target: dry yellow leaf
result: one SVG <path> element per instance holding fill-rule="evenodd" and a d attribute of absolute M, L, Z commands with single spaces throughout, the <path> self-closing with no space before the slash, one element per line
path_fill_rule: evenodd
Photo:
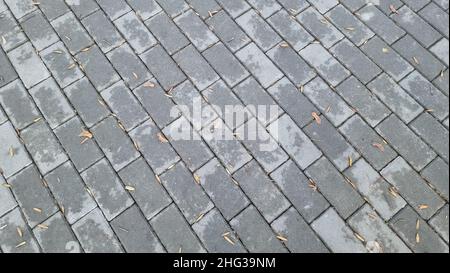
<path fill-rule="evenodd" d="M 161 133 L 159 133 L 157 134 L 158 140 L 162 143 L 168 143 L 168 141 L 166 137 Z"/>
<path fill-rule="evenodd" d="M 313 112 L 312 115 L 317 124 L 321 125 L 319 124 L 321 124 L 321 119 L 319 115 L 315 112 Z"/>

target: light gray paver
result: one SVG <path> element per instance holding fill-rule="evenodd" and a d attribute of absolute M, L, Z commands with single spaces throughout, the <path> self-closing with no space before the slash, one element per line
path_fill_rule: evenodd
<path fill-rule="evenodd" d="M 4 216 L 0 220 L 0 226 L 5 227 L 0 232 L 0 246 L 1 250 L 5 253 L 36 253 L 40 252 L 39 246 L 38 244 L 32 235 L 32 233 L 25 220 L 21 214 L 20 209 L 17 208 Z M 19 227 L 22 232 L 24 237 L 20 238 L 17 231 Z M 26 242 L 22 247 L 17 247 L 21 243 Z"/>
<path fill-rule="evenodd" d="M 142 22 L 138 18 L 134 12 L 130 12 L 125 15 L 121 17 L 114 22 L 116 26 L 130 45 L 135 51 L 138 55 L 142 53 L 151 47 L 156 44 L 156 40 L 150 32 Z"/>
<path fill-rule="evenodd" d="M 13 126 L 8 122 L 3 123 L 5 124 L 0 125 L 0 142 L 2 145 L 0 151 L 0 168 L 2 171 L 3 175 L 7 178 L 16 173 L 31 163 L 31 161 L 23 145 L 19 139 L 15 130 Z M 11 150 L 14 156 L 11 158 Z"/>

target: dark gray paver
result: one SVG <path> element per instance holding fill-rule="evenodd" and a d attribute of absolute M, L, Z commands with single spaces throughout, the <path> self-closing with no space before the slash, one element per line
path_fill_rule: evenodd
<path fill-rule="evenodd" d="M 438 157 L 431 163 L 421 172 L 421 176 L 428 182 L 448 201 L 449 199 L 449 171 L 448 164 L 444 162 L 441 158 Z"/>
<path fill-rule="evenodd" d="M 34 47 L 39 51 L 45 48 L 58 41 L 59 39 L 52 27 L 47 21 L 41 12 L 36 11 L 24 17 L 21 21 L 21 25 L 24 31 L 28 37 L 31 41 Z"/>
<path fill-rule="evenodd" d="M 135 51 L 138 54 L 140 54 L 156 44 L 156 40 L 154 37 L 146 27 L 139 19 L 134 12 L 130 12 L 125 15 L 121 17 L 114 22 L 117 28 Z"/>
<path fill-rule="evenodd" d="M 448 204 L 431 219 L 429 223 L 442 237 L 448 244 L 449 240 L 449 206 Z"/>
<path fill-rule="evenodd" d="M 69 12 L 64 15 L 52 21 L 51 23 L 55 30 L 59 34 L 60 38 L 68 48 L 71 53 L 76 53 L 80 51 L 85 48 L 89 47 L 93 43 L 90 37 L 81 24 L 72 12 Z"/>

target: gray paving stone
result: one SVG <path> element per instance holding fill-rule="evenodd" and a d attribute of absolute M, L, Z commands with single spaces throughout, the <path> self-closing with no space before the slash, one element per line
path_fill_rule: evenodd
<path fill-rule="evenodd" d="M 395 196 L 391 194 L 391 185 L 384 180 L 364 159 L 360 159 L 344 172 L 345 178 L 353 183 L 358 190 L 373 207 L 384 220 L 389 220 L 400 210 L 406 205 L 406 201 L 400 196 Z"/>
<path fill-rule="evenodd" d="M 441 35 L 430 25 L 417 14 L 410 9 L 406 6 L 404 6 L 398 10 L 398 16 L 394 16 L 393 20 L 404 29 L 412 36 L 418 41 L 426 47 L 429 47 L 441 38 Z"/>
<path fill-rule="evenodd" d="M 309 6 L 309 3 L 305 0 L 279 0 L 279 3 L 287 10 L 292 14 L 294 15 L 297 14 Z"/>
<path fill-rule="evenodd" d="M 233 133 L 222 121 L 218 119 L 212 124 L 205 128 L 201 131 L 201 135 L 207 143 L 211 149 L 217 156 L 222 162 L 227 170 L 231 173 L 233 173 L 239 169 L 244 165 L 249 162 L 252 158 L 239 141 L 235 139 Z"/>
<path fill-rule="evenodd" d="M 396 52 L 376 36 L 367 43 L 361 47 L 362 51 L 370 58 L 381 68 L 394 79 L 398 82 L 400 80 L 410 73 L 414 68 L 404 59 Z"/>
<path fill-rule="evenodd" d="M 157 175 L 161 174 L 163 172 L 180 160 L 179 156 L 175 152 L 168 142 L 160 139 L 165 139 L 165 138 L 160 131 L 152 121 L 148 120 L 130 132 L 130 135 L 133 140 L 135 144 L 139 149 L 150 166 Z M 153 155 L 159 155 L 156 157 Z"/>
<path fill-rule="evenodd" d="M 265 127 L 258 122 L 255 118 L 252 118 L 243 125 L 236 130 L 237 138 L 241 139 L 241 140 L 244 145 L 252 154 L 265 171 L 266 173 L 270 173 L 278 167 L 288 159 L 288 156 L 278 144 L 276 140 L 266 131 Z"/>
<path fill-rule="evenodd" d="M 228 223 L 223 218 L 217 209 L 213 209 L 204 216 L 199 222 L 195 223 L 192 227 L 199 237 L 205 246 L 209 253 L 245 253 L 247 252 L 240 242 L 236 237 L 231 230 Z M 228 242 L 227 239 L 231 241 L 232 242 Z"/>
<path fill-rule="evenodd" d="M 109 106 L 116 116 L 121 124 L 122 124 L 127 131 L 135 127 L 149 118 L 148 114 L 144 110 L 137 99 L 135 98 L 133 94 L 125 85 L 122 80 L 118 82 L 101 93 L 102 97 Z"/>
<path fill-rule="evenodd" d="M 299 127 L 303 127 L 309 123 L 313 118 L 311 113 L 318 111 L 312 103 L 308 99 L 303 93 L 299 92 L 298 88 L 293 85 L 287 78 L 283 78 L 267 90 L 270 95 L 272 95 L 277 102 L 290 117 L 296 122 Z"/>
<path fill-rule="evenodd" d="M 185 80 L 186 78 L 182 71 L 178 68 L 176 64 L 165 51 L 161 46 L 157 45 L 145 53 L 140 56 L 143 61 L 163 87 L 163 88 L 167 90 L 177 85 Z"/>
<path fill-rule="evenodd" d="M 390 109 L 385 106 L 382 102 L 359 81 L 353 76 L 347 79 L 336 88 L 336 92 L 343 97 L 346 102 L 350 104 L 353 109 L 360 114 L 371 127 L 374 127 L 384 119 L 391 113 Z"/>
<path fill-rule="evenodd" d="M 145 84 L 137 88 L 133 91 L 135 95 L 152 118 L 159 127 L 163 128 L 170 123 L 176 119 L 180 114 L 172 100 L 167 96 L 165 91 L 156 83 L 152 83 L 156 86 L 152 88 L 145 85 Z"/>
<path fill-rule="evenodd" d="M 233 87 L 240 82 L 246 78 L 250 75 L 246 69 L 241 65 L 237 59 L 222 43 L 218 43 L 210 48 L 203 52 L 203 55 L 206 59 L 217 72 L 226 83 L 231 87 Z M 204 74 L 208 75 L 207 73 Z"/>
<path fill-rule="evenodd" d="M 349 160 L 356 161 L 360 156 L 358 152 L 353 148 L 337 130 L 327 119 L 323 119 L 320 125 L 314 122 L 305 127 L 304 131 L 309 137 L 319 148 L 335 166 L 339 171 L 342 171 L 348 167 L 349 167 Z"/>
<path fill-rule="evenodd" d="M 419 73 L 415 71 L 409 75 L 403 80 L 399 83 L 405 90 L 428 110 L 429 110 L 432 115 L 442 121 L 449 113 L 449 109 L 448 98 L 441 92 L 431 83 Z"/>
<path fill-rule="evenodd" d="M 374 5 L 367 5 L 356 13 L 360 20 L 370 27 L 378 36 L 389 44 L 393 43 L 403 36 L 406 32 L 398 26 L 386 15 L 378 8 Z M 355 1 L 351 0 L 349 1 Z"/>
<path fill-rule="evenodd" d="M 289 160 L 276 170 L 270 176 L 293 205 L 300 213 L 305 220 L 310 223 L 329 207 L 328 201 L 319 192 L 312 189 L 309 185 L 308 179 L 296 165 L 292 160 Z M 279 220 L 274 221 L 279 223 Z M 275 225 L 279 227 L 279 224 Z"/>
<path fill-rule="evenodd" d="M 180 209 L 187 221 L 191 224 L 196 222 L 207 212 L 212 209 L 214 205 L 204 191 L 198 184 L 196 186 L 196 181 L 192 175 L 183 163 L 179 163 L 169 170 L 161 176 L 162 183 L 167 190 L 174 201 Z"/>
<path fill-rule="evenodd" d="M 356 149 L 375 169 L 379 171 L 395 158 L 396 158 L 397 154 L 372 128 L 357 115 L 355 115 L 344 123 L 339 129 L 340 131 Z"/>
<path fill-rule="evenodd" d="M 1 188 L 0 186 L 0 200 L 3 200 L 0 204 L 0 217 L 4 215 L 8 212 L 15 208 L 17 205 L 17 203 L 14 198 L 10 190 L 6 187 L 2 186 Z M 0 182 L 3 186 L 6 183 L 3 177 L 0 177 Z"/>
<path fill-rule="evenodd" d="M 200 183 L 214 204 L 220 211 L 227 220 L 231 220 L 234 217 L 246 207 L 249 205 L 249 201 L 240 188 L 234 181 L 217 159 L 213 159 L 208 163 L 206 164 L 195 173 L 200 179 Z"/>
<path fill-rule="evenodd" d="M 99 9 L 99 7 L 95 0 L 82 0 L 84 1 L 76 0 L 66 0 L 66 4 L 70 7 L 76 16 L 81 19 Z"/>
<path fill-rule="evenodd" d="M 153 17 L 147 21 L 145 23 L 150 30 L 165 49 L 171 55 L 175 53 L 181 49 L 189 45 L 189 41 L 181 32 L 171 19 L 163 11 Z"/>
<path fill-rule="evenodd" d="M 79 253 L 82 251 L 79 243 L 73 234 L 69 226 L 66 222 L 61 214 L 57 213 L 44 222 L 43 225 L 46 228 L 37 227 L 32 230 L 43 251 L 47 253 Z"/>
<path fill-rule="evenodd" d="M 214 0 L 186 0 L 190 7 L 192 8 L 204 19 L 208 18 L 213 13 L 221 9 L 217 2 Z"/>
<path fill-rule="evenodd" d="M 380 10 L 387 15 L 390 15 L 392 12 L 389 6 L 392 5 L 397 8 L 403 5 L 403 3 L 399 0 L 380 0 L 376 1 L 368 0 L 342 0 L 341 3 L 343 4 L 349 9 L 353 12 L 354 12 L 360 9 L 368 3 L 367 7 L 368 6 L 374 5 Z"/>
<path fill-rule="evenodd" d="M 265 52 L 273 47 L 280 42 L 281 42 L 281 38 L 261 16 L 254 10 L 252 9 L 247 12 L 241 16 L 236 19 L 236 22 L 261 49 Z"/>
<path fill-rule="evenodd" d="M 2 111 L 0 106 L 0 124 L 2 124 L 8 120 L 6 116 L 6 114 L 5 116 L 3 109 Z"/>
<path fill-rule="evenodd" d="M 416 12 L 418 12 L 420 10 L 430 2 L 430 0 L 418 0 L 414 1 L 410 0 L 402 0 L 406 5 Z"/>
<path fill-rule="evenodd" d="M 155 175 L 143 158 L 139 158 L 120 171 L 119 175 L 125 185 L 128 185 L 136 189 L 130 193 L 143 213 L 146 219 L 151 219 L 172 202 L 169 196 L 157 179 Z"/>
<path fill-rule="evenodd" d="M 35 6 L 32 2 L 25 0 L 5 0 L 5 4 L 6 3 L 16 19 L 19 19 L 31 12 L 37 9 L 36 4 Z"/>
<path fill-rule="evenodd" d="M 0 156 L 0 168 L 3 175 L 7 178 L 16 173 L 31 163 L 31 161 L 22 143 L 17 136 L 17 134 L 10 122 L 4 122 L 0 127 L 0 139 L 2 146 Z M 11 151 L 13 152 L 13 156 L 11 158 Z"/>
<path fill-rule="evenodd" d="M 173 58 L 180 68 L 184 71 L 187 76 L 199 90 L 203 90 L 219 79 L 219 77 L 217 74 L 208 63 L 200 53 L 196 50 L 194 46 L 190 45 L 173 55 Z"/>
<path fill-rule="evenodd" d="M 53 78 L 57 81 L 58 85 L 63 88 L 82 78 L 83 74 L 81 70 L 65 47 L 62 42 L 58 42 L 53 45 L 47 48 L 40 52 L 40 56 L 52 74 Z"/>
<path fill-rule="evenodd" d="M 69 12 L 64 15 L 58 18 L 51 22 L 52 25 L 64 43 L 72 54 L 76 53 L 92 45 L 92 41 L 88 34 L 84 29 L 81 24 L 76 18 L 74 14 Z"/>
<path fill-rule="evenodd" d="M 49 77 L 50 75 L 48 71 L 44 65 L 42 61 L 38 56 L 33 48 L 30 43 L 26 43 L 21 46 L 9 52 L 8 56 L 12 64 L 17 72 L 19 76 L 26 88 L 30 88 L 41 81 Z"/>
<path fill-rule="evenodd" d="M 447 204 L 438 214 L 431 219 L 429 223 L 442 237 L 448 244 L 449 240 L 449 205 Z"/>
<path fill-rule="evenodd" d="M 93 46 L 87 51 L 79 53 L 76 57 L 84 71 L 86 75 L 92 83 L 97 90 L 100 91 L 110 86 L 114 83 L 120 80 L 120 78 L 106 57 L 97 46 Z"/>
<path fill-rule="evenodd" d="M 0 246 L 1 250 L 5 253 L 37 253 L 41 251 L 38 244 L 32 235 L 32 233 L 20 212 L 20 209 L 17 208 L 4 216 L 0 220 L 0 226 L 4 227 L 0 232 Z M 18 233 L 18 228 L 22 231 L 23 237 L 21 238 Z M 23 244 L 24 241 L 25 245 L 17 247 L 19 244 Z"/>
<path fill-rule="evenodd" d="M 39 3 L 40 3 L 39 8 L 48 19 L 50 21 L 51 21 L 60 16 L 61 16 L 69 11 L 69 8 L 66 4 L 64 0 L 56 0 L 58 1 L 52 0 L 40 0 Z"/>
<path fill-rule="evenodd" d="M 319 44 L 311 44 L 299 52 L 300 56 L 308 62 L 312 66 L 317 70 L 318 74 L 324 78 L 327 82 L 333 86 L 336 86 L 350 75 L 350 72 L 333 57 L 324 47 Z"/>
<path fill-rule="evenodd" d="M 311 3 L 319 12 L 323 14 L 338 4 L 339 4 L 339 1 L 337 0 L 317 0 Z"/>
<path fill-rule="evenodd" d="M 265 88 L 269 87 L 283 76 L 282 72 L 274 65 L 254 43 L 251 43 L 235 54 L 240 60 L 249 70 L 262 85 Z"/>
<path fill-rule="evenodd" d="M 44 175 L 63 163 L 68 160 L 68 158 L 56 138 L 53 134 L 51 130 L 45 122 L 41 120 L 33 124 L 21 132 L 21 136 L 25 145 L 31 156 L 34 160 L 41 173 Z"/>
<path fill-rule="evenodd" d="M 437 43 L 433 46 L 432 46 L 430 50 L 443 62 L 448 66 L 449 66 L 449 40 L 445 38 L 443 38 Z"/>
<path fill-rule="evenodd" d="M 0 36 L 3 36 L 5 39 L 2 38 L 2 42 L 1 45 L 5 51 L 10 51 L 10 50 L 27 41 L 27 38 L 22 30 L 18 25 L 15 19 L 9 10 L 7 10 L 1 14 L 0 23 L 1 21 L 0 28 Z"/>
<path fill-rule="evenodd" d="M 0 88 L 4 86 L 13 80 L 18 78 L 18 76 L 6 55 L 2 49 L 0 49 L 0 63 L 2 63 L 2 65 L 0 68 Z"/>
<path fill-rule="evenodd" d="M 266 19 L 282 8 L 278 3 L 276 0 L 248 0 L 249 4 L 265 19 Z"/>
<path fill-rule="evenodd" d="M 69 100 L 87 127 L 91 127 L 109 115 L 110 111 L 107 109 L 106 104 L 102 101 L 100 96 L 91 84 L 87 79 L 88 78 L 83 78 L 70 86 L 64 89 L 64 91 Z"/>
<path fill-rule="evenodd" d="M 349 224 L 366 242 L 365 244 L 368 251 L 372 253 L 411 253 L 411 251 L 405 244 L 389 227 L 376 213 L 370 206 L 366 204 L 355 214 L 348 220 Z"/>
<path fill-rule="evenodd" d="M 29 92 L 33 98 L 41 112 L 52 129 L 53 129 L 65 122 L 75 115 L 75 113 L 65 97 L 56 83 L 51 77 L 29 90 Z"/>
<path fill-rule="evenodd" d="M 167 137 L 171 144 L 180 156 L 190 171 L 194 171 L 202 166 L 214 156 L 212 153 L 203 141 L 200 136 L 192 127 L 188 120 L 184 117 L 181 117 L 166 127 L 163 131 L 164 135 Z M 182 137 L 181 133 L 187 132 L 183 130 L 188 130 L 189 134 L 188 133 L 189 138 L 187 139 Z"/>
<path fill-rule="evenodd" d="M 296 86 L 301 86 L 309 81 L 317 75 L 315 71 L 290 47 L 286 48 L 282 47 L 282 44 L 267 52 L 267 54 L 272 60 L 284 73 Z"/>
<path fill-rule="evenodd" d="M 304 93 L 315 105 L 331 122 L 334 126 L 338 126 L 354 114 L 354 112 L 341 97 L 332 90 L 320 77 L 316 77 L 316 78 L 307 84 L 304 88 Z"/>
<path fill-rule="evenodd" d="M 449 200 L 449 166 L 441 158 L 437 158 L 432 162 L 421 172 L 421 176 L 428 182 L 442 195 L 444 199 Z"/>
<path fill-rule="evenodd" d="M 7 181 L 11 186 L 14 195 L 27 221 L 31 228 L 36 226 L 55 213 L 58 209 L 48 191 L 42 182 L 41 176 L 35 167 L 33 165 L 26 168 L 14 176 L 9 178 Z"/>
<path fill-rule="evenodd" d="M 159 6 L 155 0 L 127 0 L 127 2 L 131 8 L 135 11 L 142 20 L 146 20 L 155 15 L 161 11 L 162 11 L 161 7 Z"/>
<path fill-rule="evenodd" d="M 194 46 L 201 52 L 218 42 L 218 38 L 211 31 L 206 24 L 202 21 L 200 17 L 196 15 L 194 11 L 190 10 L 181 15 L 173 20 L 184 33 Z"/>
<path fill-rule="evenodd" d="M 314 37 L 311 35 L 285 10 L 281 10 L 272 16 L 267 20 L 270 25 L 279 33 L 280 33 L 281 37 L 285 40 L 292 46 L 294 50 L 299 51 L 313 41 L 314 41 Z M 299 5 L 306 3 L 306 1 L 290 1 L 292 2 L 300 2 Z M 295 3 L 291 3 L 294 5 L 295 7 Z"/>
<path fill-rule="evenodd" d="M 189 7 L 187 3 L 183 0 L 156 0 L 163 10 L 173 18 L 177 16 L 183 12 L 189 9 Z"/>
<path fill-rule="evenodd" d="M 433 84 L 441 90 L 445 95 L 449 96 L 449 71 L 447 68 L 446 70 L 441 72 L 439 76 L 433 81 Z"/>
<path fill-rule="evenodd" d="M 410 95 L 391 78 L 386 74 L 383 73 L 368 85 L 368 88 L 401 119 L 406 123 L 408 123 L 415 119 L 424 110 L 422 106 L 415 101 Z"/>
<path fill-rule="evenodd" d="M 232 18 L 227 15 L 225 11 L 220 11 L 205 21 L 211 29 L 220 39 L 231 51 L 235 52 L 247 44 L 252 40 L 248 37 L 245 33 L 236 23 Z"/>
<path fill-rule="evenodd" d="M 342 5 L 337 5 L 331 10 L 327 14 L 327 18 L 329 18 L 332 22 L 345 36 L 357 46 L 360 46 L 368 40 L 375 35 L 372 31 L 355 16 Z"/>
<path fill-rule="evenodd" d="M 328 253 L 329 251 L 326 247 L 313 231 L 309 225 L 303 219 L 298 213 L 295 209 L 291 208 L 276 220 L 271 225 L 274 230 L 283 237 L 287 239 L 285 243 L 286 247 L 293 253 Z"/>
<path fill-rule="evenodd" d="M 424 48 L 415 40 L 411 36 L 407 35 L 402 38 L 393 45 L 393 48 L 396 50 L 406 59 L 419 71 L 425 75 L 430 81 L 432 80 L 441 73 L 441 71 L 445 69 L 445 65 L 444 65 L 435 57 L 428 51 Z"/>
<path fill-rule="evenodd" d="M 353 232 L 346 224 L 343 219 L 339 216 L 333 208 L 330 208 L 315 221 L 311 225 L 312 229 L 318 234 L 331 251 L 338 253 L 363 253 L 367 252 L 366 248 Z"/>
<path fill-rule="evenodd" d="M 122 248 L 120 244 L 113 231 L 99 209 L 97 208 L 92 211 L 87 215 L 79 221 L 72 226 L 72 228 L 80 243 L 82 247 L 86 253 L 116 253 L 123 252 Z"/>
<path fill-rule="evenodd" d="M 418 14 L 423 18 L 435 28 L 437 29 L 444 35 L 448 38 L 449 36 L 449 27 L 445 22 L 449 20 L 449 14 L 447 13 L 443 10 L 437 5 L 433 3 L 430 3 L 418 13 Z"/>
<path fill-rule="evenodd" d="M 120 45 L 125 41 L 120 34 L 113 24 L 108 18 L 102 10 L 98 10 L 81 21 L 84 26 L 96 43 L 104 53 L 111 51 L 114 48 Z"/>
<path fill-rule="evenodd" d="M 303 170 L 305 169 L 315 161 L 321 157 L 322 153 L 311 141 L 294 122 L 288 115 L 284 115 L 277 120 L 268 127 L 268 131 L 277 139 L 277 135 L 279 143 L 290 156 L 299 166 Z"/>
<path fill-rule="evenodd" d="M 403 158 L 399 157 L 391 163 L 384 169 L 380 173 L 386 180 L 397 188 L 399 192 L 412 207 L 425 219 L 430 219 L 445 203 L 426 183 L 407 163 Z M 427 206 L 427 209 L 421 209 L 423 205 Z"/>
<path fill-rule="evenodd" d="M 29 14 L 21 20 L 21 25 L 24 31 L 30 40 L 37 51 L 39 51 L 45 48 L 58 41 L 60 39 L 55 32 L 52 27 L 47 21 L 41 12 L 36 11 L 30 14 Z"/>
<path fill-rule="evenodd" d="M 335 44 L 335 43 L 344 38 L 344 35 L 330 22 L 324 17 L 313 7 L 309 7 L 309 8 L 305 10 L 296 17 L 297 19 L 305 28 L 307 30 L 321 42 L 325 48 L 329 48 Z"/>
<path fill-rule="evenodd" d="M 20 80 L 16 80 L 0 89 L 0 103 L 5 112 L 14 126 L 19 130 L 24 128 L 32 123 L 41 116 L 39 113 L 31 98 L 23 86 Z"/>
<path fill-rule="evenodd" d="M 356 47 L 348 40 L 344 39 L 337 44 L 330 50 L 333 55 L 341 62 L 345 65 L 345 67 L 351 71 L 355 77 L 365 84 L 369 82 L 382 72 L 380 68 L 375 64 L 360 50 Z"/>
<path fill-rule="evenodd" d="M 137 54 L 141 54 L 157 43 L 156 39 L 154 37 L 146 27 L 139 19 L 134 12 L 130 12 L 125 15 L 121 17 L 114 22 L 116 26 Z"/>
<path fill-rule="evenodd" d="M 449 7 L 449 1 L 445 0 L 433 0 L 433 2 L 437 3 L 439 6 L 448 11 Z"/>
<path fill-rule="evenodd" d="M 420 116 L 410 124 L 410 128 L 426 142 L 448 163 L 449 161 L 449 131 L 428 113 L 424 113 Z"/>
<path fill-rule="evenodd" d="M 227 0 L 216 0 L 223 8 L 225 10 L 233 17 L 231 18 L 235 18 L 242 14 L 246 11 L 251 8 L 249 4 L 244 0 L 229 1 Z"/>
<path fill-rule="evenodd" d="M 64 216 L 69 223 L 72 224 L 76 222 L 98 206 L 97 205 L 89 193 L 85 185 L 77 172 L 71 164 L 67 162 L 56 169 L 44 177 L 58 205 L 63 212 Z"/>
<path fill-rule="evenodd" d="M 398 118 L 394 115 L 391 115 L 376 127 L 376 131 L 415 169 L 419 171 L 429 164 L 436 156 L 436 153 L 424 142 L 406 125 Z"/>
<path fill-rule="evenodd" d="M 123 185 L 117 175 L 109 164 L 106 159 L 103 159 L 89 168 L 81 174 L 82 177 L 97 203 L 108 221 L 110 221 L 116 217 L 133 204 L 134 202 L 124 188 L 129 185 Z"/>
<path fill-rule="evenodd" d="M 276 237 L 276 236 L 264 219 L 255 208 L 255 207 L 251 205 L 244 210 L 243 212 L 233 219 L 230 223 L 233 228 L 242 242 L 251 253 L 283 253 L 287 252 L 286 248 L 282 244 Z"/>
<path fill-rule="evenodd" d="M 163 247 L 151 229 L 149 224 L 136 206 L 133 206 L 117 217 L 110 223 L 122 244 L 126 252 L 131 253 L 164 253 L 165 251 Z"/>
<path fill-rule="evenodd" d="M 126 134 L 119 126 L 117 121 L 112 117 L 108 117 L 100 123 L 92 128 L 92 132 L 96 140 L 115 170 L 117 171 L 121 169 L 130 163 L 134 160 L 139 157 L 139 153 L 134 146 L 131 140 Z"/>
<path fill-rule="evenodd" d="M 265 125 L 275 120 L 282 114 L 283 110 L 279 107 L 275 101 L 261 86 L 253 77 L 249 77 L 249 78 L 237 86 L 233 89 L 234 93 L 241 99 L 248 108 L 246 109 L 250 112 L 261 122 Z"/>
<path fill-rule="evenodd" d="M 133 51 L 127 44 L 123 44 L 123 45 L 115 49 L 107 54 L 108 59 L 109 59 L 116 70 L 130 89 L 133 89 L 144 83 L 145 81 L 150 80 L 152 76 L 146 67 L 138 57 Z"/>
<path fill-rule="evenodd" d="M 182 215 L 176 207 L 174 203 L 155 217 L 150 222 L 155 231 L 165 248 L 170 253 L 202 253 L 206 252 L 199 240 L 195 235 Z M 168 229 L 169 226 L 173 228 Z"/>
<path fill-rule="evenodd" d="M 430 226 L 423 220 L 420 217 L 411 207 L 407 206 L 389 222 L 392 228 L 415 253 L 448 253 L 449 249 L 448 246 Z M 419 224 L 419 230 L 415 229 Z"/>
<path fill-rule="evenodd" d="M 266 220 L 270 223 L 279 216 L 290 206 L 290 204 L 261 168 L 255 161 L 252 161 L 246 165 L 233 175 L 234 179 L 238 182 L 240 186 L 252 202 L 258 209 Z"/>
<path fill-rule="evenodd" d="M 328 159 L 323 157 L 307 169 L 305 173 L 317 184 L 318 189 L 334 207 L 341 216 L 345 219 L 347 218 L 363 205 L 364 201 L 356 190 L 351 186 L 331 163 Z"/>
<path fill-rule="evenodd" d="M 117 0 L 113 2 L 106 0 L 95 0 L 104 11 L 107 15 L 113 21 L 122 16 L 132 10 L 130 8 L 125 0 Z"/>

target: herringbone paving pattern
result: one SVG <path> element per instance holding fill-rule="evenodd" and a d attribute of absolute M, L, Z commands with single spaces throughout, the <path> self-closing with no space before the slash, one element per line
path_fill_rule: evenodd
<path fill-rule="evenodd" d="M 449 234 L 449 0 L 55 0 L 0 0 L 0 252 L 371 252 L 448 252 Z M 238 124 L 225 119 L 220 110 L 227 106 L 277 106 L 279 111 L 264 118 L 253 110 Z M 255 120 L 265 140 L 276 141 L 271 151 L 261 149 L 261 142 L 241 138 Z M 194 115 L 182 105 L 192 106 L 193 100 L 203 106 L 202 125 L 196 126 Z M 172 127 L 194 128 L 194 140 L 178 140 Z M 218 127 L 224 128 L 233 140 L 223 141 L 210 137 Z"/>

